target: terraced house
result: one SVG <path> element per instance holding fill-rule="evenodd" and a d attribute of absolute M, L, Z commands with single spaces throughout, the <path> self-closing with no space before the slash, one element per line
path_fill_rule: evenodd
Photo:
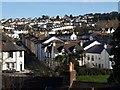
<path fill-rule="evenodd" d="M 1 56 L 1 61 L 0 59 L 1 65 L 1 67 L 0 67 L 2 71 L 7 71 L 5 70 L 9 71 L 14 70 L 14 71 L 18 71 L 19 72 L 24 70 L 24 55 L 25 49 L 21 47 L 20 47 L 14 43 L 13 42 L 10 37 L 3 35 L 2 36 L 2 42 L 1 49 L 2 49 L 0 54 Z"/>

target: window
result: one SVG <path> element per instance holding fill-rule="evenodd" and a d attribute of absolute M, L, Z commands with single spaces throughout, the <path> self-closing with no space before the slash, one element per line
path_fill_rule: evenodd
<path fill-rule="evenodd" d="M 65 54 L 65 49 L 63 48 L 61 52 L 64 54 Z"/>
<path fill-rule="evenodd" d="M 20 57 L 22 57 L 22 51 L 20 51 L 19 54 Z"/>
<path fill-rule="evenodd" d="M 96 58 L 97 61 L 97 55 L 95 56 Z"/>
<path fill-rule="evenodd" d="M 73 49 L 73 53 L 76 54 L 77 50 L 75 49 Z"/>
<path fill-rule="evenodd" d="M 102 63 L 102 68 L 104 68 L 104 65 Z"/>
<path fill-rule="evenodd" d="M 90 60 L 90 56 L 88 54 L 87 59 L 88 60 Z"/>
<path fill-rule="evenodd" d="M 101 68 L 101 65 L 99 63 L 99 68 Z"/>
<path fill-rule="evenodd" d="M 96 66 L 97 68 L 97 64 L 96 62 Z"/>
<path fill-rule="evenodd" d="M 9 52 L 9 57 L 12 57 L 13 59 L 13 52 Z"/>
<path fill-rule="evenodd" d="M 12 68 L 16 67 L 15 66 L 13 62 L 12 64 Z"/>
<path fill-rule="evenodd" d="M 6 66 L 9 70 L 10 66 L 9 63 L 6 63 Z"/>
<path fill-rule="evenodd" d="M 101 58 L 99 55 L 98 57 L 99 61 Z"/>
<path fill-rule="evenodd" d="M 99 56 L 99 61 L 101 59 Z"/>
<path fill-rule="evenodd" d="M 94 56 L 92 54 L 91 60 L 94 61 Z"/>

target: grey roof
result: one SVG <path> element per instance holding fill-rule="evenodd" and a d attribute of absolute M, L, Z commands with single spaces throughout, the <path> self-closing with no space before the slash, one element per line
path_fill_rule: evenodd
<path fill-rule="evenodd" d="M 95 53 L 99 54 L 103 51 L 104 47 L 103 45 L 96 45 L 92 47 L 85 52 L 88 53 Z"/>
<path fill-rule="evenodd" d="M 13 51 L 11 52 L 17 51 L 21 51 L 25 50 L 25 49 L 15 44 L 11 43 L 3 43 L 2 46 L 2 52 L 8 52 Z"/>
<path fill-rule="evenodd" d="M 62 49 L 64 48 L 67 53 L 71 53 L 75 47 L 79 52 L 79 50 L 83 50 L 84 49 L 80 46 L 79 46 L 77 42 L 73 42 L 75 43 L 71 42 L 67 44 L 57 44 L 54 48 L 56 53 L 61 52 Z"/>
<path fill-rule="evenodd" d="M 90 41 L 88 41 L 84 43 L 83 42 L 83 47 L 85 47 L 94 42 L 94 40 Z"/>
<path fill-rule="evenodd" d="M 15 51 L 21 51 L 26 50 L 24 48 L 19 46 L 15 44 L 13 44 L 13 42 L 11 38 L 5 35 L 2 35 L 2 44 L 0 46 L 2 52 L 6 52 Z"/>

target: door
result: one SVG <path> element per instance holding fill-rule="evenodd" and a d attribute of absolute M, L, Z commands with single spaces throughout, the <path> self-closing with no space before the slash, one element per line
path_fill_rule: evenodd
<path fill-rule="evenodd" d="M 22 64 L 20 64 L 20 71 L 22 71 Z"/>

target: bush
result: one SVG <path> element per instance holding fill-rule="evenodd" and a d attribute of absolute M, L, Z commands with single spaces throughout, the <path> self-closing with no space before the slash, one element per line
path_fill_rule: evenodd
<path fill-rule="evenodd" d="M 110 75 L 112 71 L 113 70 L 108 69 L 104 69 L 92 68 L 79 67 L 78 71 L 77 69 L 76 71 L 78 76 L 81 75 Z"/>

